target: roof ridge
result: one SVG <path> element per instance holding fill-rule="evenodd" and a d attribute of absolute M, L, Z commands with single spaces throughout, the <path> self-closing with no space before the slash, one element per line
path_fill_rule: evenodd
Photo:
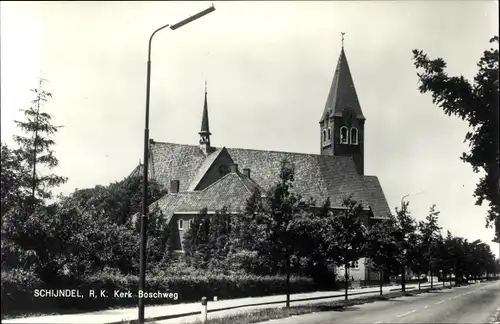
<path fill-rule="evenodd" d="M 154 141 L 153 140 L 152 145 L 161 144 L 175 145 L 184 146 L 194 147 L 198 147 L 198 145 L 188 144 L 178 143 L 170 142 Z"/>
<path fill-rule="evenodd" d="M 353 157 L 347 156 L 335 156 L 325 155 L 314 153 L 291 152 L 287 151 L 281 151 L 269 150 L 257 149 L 237 148 L 232 148 L 226 147 L 227 150 L 237 150 L 256 151 L 261 152 L 278 153 L 282 153 L 298 155 L 312 156 L 325 158 L 344 159 L 350 159 Z"/>
<path fill-rule="evenodd" d="M 254 193 L 245 181 L 249 181 L 253 183 L 258 190 L 260 187 L 254 180 L 246 176 L 238 171 L 237 174 L 238 179 L 239 179 L 249 194 L 253 194 Z"/>
<path fill-rule="evenodd" d="M 237 177 L 243 186 L 249 194 L 253 194 L 252 193 L 245 183 L 241 177 L 242 176 L 238 173 L 240 172 L 238 172 L 236 173 Z"/>
<path fill-rule="evenodd" d="M 207 189 L 211 188 L 220 182 L 224 179 L 228 177 L 233 174 L 235 173 L 231 172 L 225 175 L 212 183 L 206 187 L 202 190 L 198 191 L 199 192 L 203 192 L 207 191 Z M 192 192 L 194 192 L 193 190 Z"/>
<path fill-rule="evenodd" d="M 314 153 L 293 152 L 287 151 L 269 150 L 261 149 L 257 149 L 237 147 L 226 147 L 228 146 L 218 147 L 212 146 L 213 149 L 218 150 L 224 148 L 227 150 L 236 150 L 255 151 L 259 152 L 280 153 L 284 153 L 288 154 L 301 155 L 312 156 L 331 159 L 352 159 L 352 156 L 335 156 L 325 155 Z M 169 142 L 158 142 L 154 141 L 155 144 L 166 144 L 193 147 L 197 147 L 196 145 L 184 144 L 175 143 Z M 214 153 L 213 151 L 209 156 Z"/>

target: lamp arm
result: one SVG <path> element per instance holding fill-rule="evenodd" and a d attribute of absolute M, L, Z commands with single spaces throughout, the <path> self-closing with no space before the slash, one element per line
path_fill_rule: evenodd
<path fill-rule="evenodd" d="M 151 47 L 153 36 L 159 31 L 165 28 L 170 26 L 170 24 L 167 24 L 163 26 L 154 31 L 151 35 L 149 39 L 148 50 L 148 61 L 151 61 Z"/>

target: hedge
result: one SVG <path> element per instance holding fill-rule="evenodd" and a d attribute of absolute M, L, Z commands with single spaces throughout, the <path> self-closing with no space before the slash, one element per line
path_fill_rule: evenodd
<path fill-rule="evenodd" d="M 107 270 L 96 273 L 69 287 L 60 285 L 56 287 L 49 287 L 30 273 L 16 271 L 2 272 L 2 314 L 11 314 L 31 312 L 51 312 L 92 311 L 116 307 L 129 307 L 137 305 L 138 276 L 120 274 L 115 271 Z M 164 273 L 146 277 L 147 286 L 145 290 L 149 292 L 176 293 L 178 298 L 174 300 L 175 295 L 164 298 L 145 299 L 145 305 L 182 303 L 199 301 L 203 296 L 212 299 L 215 295 L 219 299 L 228 299 L 282 294 L 286 293 L 286 276 L 262 276 L 238 274 L 229 275 L 227 274 L 199 273 L 183 275 Z M 35 289 L 77 289 L 84 298 L 43 298 L 34 296 Z M 291 293 L 310 292 L 327 289 L 318 286 L 311 278 L 291 276 Z M 112 293 L 116 290 L 123 292 L 131 291 L 134 298 L 115 298 Z M 106 291 L 107 297 L 99 297 L 99 290 Z M 89 294 L 92 289 L 96 292 L 96 298 L 91 298 Z"/>

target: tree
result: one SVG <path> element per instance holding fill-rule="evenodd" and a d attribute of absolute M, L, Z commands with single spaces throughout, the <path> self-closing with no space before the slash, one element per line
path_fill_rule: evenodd
<path fill-rule="evenodd" d="M 453 241 L 453 237 L 449 231 L 447 231 L 447 235 L 444 237 L 441 236 L 439 237 L 436 245 L 435 260 L 434 268 L 440 270 L 444 277 L 449 276 L 451 282 L 451 274 L 455 275 L 456 264 L 454 258 Z"/>
<path fill-rule="evenodd" d="M 216 211 L 215 215 L 208 217 L 206 209 L 201 210 L 194 220 L 192 225 L 188 230 L 184 238 L 183 243 L 185 254 L 185 259 L 188 265 L 203 269 L 209 269 L 219 271 L 222 269 L 227 270 L 227 264 L 226 260 L 229 253 L 230 233 L 231 227 L 230 216 L 225 206 L 220 210 Z"/>
<path fill-rule="evenodd" d="M 395 231 L 394 227 L 395 221 L 391 216 L 391 218 L 383 220 L 372 225 L 367 234 L 367 241 L 365 254 L 368 259 L 369 266 L 373 269 L 379 272 L 380 288 L 380 295 L 382 295 L 382 288 L 384 279 L 384 275 L 388 275 L 399 272 L 398 264 L 395 262 L 394 255 L 398 253 L 398 248 L 395 242 L 390 235 Z"/>
<path fill-rule="evenodd" d="M 230 243 L 227 259 L 227 267 L 233 271 L 242 270 L 246 272 L 262 275 L 269 274 L 274 274 L 278 271 L 277 264 L 277 260 L 273 258 L 269 250 L 270 236 L 269 225 L 270 221 L 268 215 L 264 210 L 263 201 L 260 192 L 255 191 L 248 200 L 244 211 L 232 216 L 231 223 Z"/>
<path fill-rule="evenodd" d="M 206 208 L 199 212 L 194 219 L 183 240 L 183 246 L 185 253 L 185 259 L 187 264 L 196 268 L 207 269 L 210 255 L 207 251 L 207 245 L 209 244 L 210 234 L 210 220 L 207 214 Z"/>
<path fill-rule="evenodd" d="M 421 269 L 423 271 L 426 273 L 430 272 L 431 280 L 431 288 L 433 284 L 433 275 L 434 265 L 436 261 L 435 253 L 439 239 L 441 229 L 438 225 L 438 219 L 440 212 L 435 209 L 436 205 L 432 205 L 429 212 L 425 220 L 418 223 L 418 229 L 421 235 L 420 248 L 419 247 L 420 252 L 416 257 L 420 256 L 423 261 Z"/>
<path fill-rule="evenodd" d="M 328 199 L 319 211 L 314 210 L 312 202 L 306 203 L 301 207 L 301 211 L 294 215 L 289 227 L 292 255 L 291 263 L 293 267 L 294 272 L 312 277 L 315 282 L 323 287 L 330 285 L 333 289 L 334 281 L 331 276 L 335 273 L 328 267 L 325 240 L 326 236 L 329 232 L 324 231 L 328 218 L 334 216 L 330 209 L 330 204 Z"/>
<path fill-rule="evenodd" d="M 415 220 L 411 216 L 408 208 L 409 202 L 402 201 L 401 207 L 400 209 L 396 208 L 395 223 L 395 227 L 392 236 L 398 246 L 398 250 L 395 257 L 400 266 L 401 276 L 402 291 L 405 292 L 406 271 L 410 258 L 411 252 L 415 247 L 416 239 L 415 234 L 417 226 Z"/>
<path fill-rule="evenodd" d="M 107 186 L 98 186 L 93 189 L 78 190 L 68 197 L 63 197 L 56 203 L 48 206 L 40 205 L 31 213 L 21 206 L 13 207 L 4 215 L 2 225 L 2 268 L 20 268 L 33 271 L 45 282 L 55 284 L 64 283 L 74 283 L 95 272 L 107 268 L 115 269 L 124 274 L 134 274 L 138 272 L 139 266 L 138 257 L 139 237 L 135 225 L 129 217 L 125 222 L 117 221 L 115 216 L 127 213 L 131 215 L 140 211 L 140 203 L 135 204 L 136 196 L 141 193 L 140 176 Z M 151 207 L 148 229 L 148 258 L 155 267 L 161 269 L 167 265 L 171 255 L 169 228 L 161 211 Z M 149 188 L 151 199 L 157 200 L 161 191 L 156 192 L 154 181 Z"/>
<path fill-rule="evenodd" d="M 412 272 L 412 273 L 417 275 L 418 281 L 418 288 L 420 291 L 421 278 L 421 274 L 428 272 L 428 264 L 427 260 L 425 256 L 427 246 L 424 240 L 424 236 L 420 230 L 418 230 L 411 235 L 409 239 L 411 242 L 411 249 L 407 251 L 407 265 Z"/>
<path fill-rule="evenodd" d="M 488 276 L 491 269 L 491 264 L 493 264 L 495 259 L 493 254 L 489 246 L 480 240 L 476 240 L 470 243 L 470 254 L 469 263 L 467 269 L 471 276 L 476 280 L 480 280 L 484 275 Z"/>
<path fill-rule="evenodd" d="M 61 126 L 54 126 L 51 122 L 51 116 L 47 113 L 42 111 L 44 105 L 52 96 L 52 94 L 42 89 L 44 81 L 40 80 L 38 89 L 30 90 L 36 95 L 29 109 L 21 109 L 25 117 L 24 121 L 15 121 L 16 125 L 27 135 L 25 136 L 14 135 L 14 139 L 19 147 L 16 152 L 22 162 L 22 168 L 23 172 L 19 175 L 21 179 L 21 190 L 23 190 L 23 194 L 30 197 L 27 208 L 34 210 L 36 204 L 41 203 L 45 200 L 52 197 L 50 189 L 66 182 L 67 178 L 48 172 L 48 170 L 55 168 L 58 164 L 58 160 L 54 155 L 52 147 L 55 143 L 52 138 Z M 43 167 L 47 170 L 43 176 L 40 171 Z"/>
<path fill-rule="evenodd" d="M 354 266 L 363 255 L 364 250 L 366 243 L 366 231 L 365 227 L 362 223 L 363 210 L 363 206 L 352 198 L 352 196 L 348 196 L 343 200 L 342 207 L 345 209 L 337 213 L 332 218 L 327 218 L 326 233 L 323 234 L 327 243 L 327 254 L 337 267 L 344 266 L 345 294 L 345 299 L 348 300 L 348 294 L 349 268 Z"/>
<path fill-rule="evenodd" d="M 484 171 L 485 175 L 479 180 L 474 195 L 477 205 L 482 205 L 484 201 L 488 201 L 490 206 L 486 219 L 486 226 L 495 226 L 496 240 L 500 240 L 500 217 L 499 204 L 500 200 L 499 153 L 499 80 L 499 55 L 498 48 L 491 48 L 484 52 L 478 64 L 479 69 L 472 83 L 467 80 L 462 76 L 458 77 L 450 77 L 445 71 L 446 63 L 442 58 L 430 59 L 420 50 L 413 50 L 414 67 L 424 71 L 417 74 L 420 81 L 419 89 L 421 93 L 431 93 L 433 97 L 433 103 L 439 105 L 447 115 L 455 115 L 467 121 L 471 129 L 465 136 L 465 140 L 470 144 L 470 152 L 462 154 L 461 159 L 472 166 L 474 172 Z M 491 39 L 489 43 L 497 43 L 500 39 L 496 36 Z"/>
<path fill-rule="evenodd" d="M 132 175 L 120 181 L 112 183 L 106 186 L 99 185 L 92 188 L 75 190 L 72 194 L 66 197 L 60 197 L 67 203 L 79 208 L 99 215 L 107 218 L 111 221 L 120 224 L 124 224 L 131 221 L 131 216 L 141 211 L 142 197 L 143 179 L 141 175 Z M 166 190 L 154 180 L 149 180 L 148 189 L 148 201 L 155 202 L 166 194 Z"/>
<path fill-rule="evenodd" d="M 293 218 L 301 212 L 301 197 L 292 192 L 295 170 L 293 164 L 286 160 L 282 160 L 280 171 L 280 180 L 269 192 L 266 197 L 266 203 L 264 206 L 268 211 L 270 223 L 270 238 L 276 248 L 273 254 L 277 252 L 277 256 L 283 265 L 286 275 L 286 307 L 290 307 L 290 273 L 291 259 L 293 252 L 293 247 L 291 233 Z"/>
<path fill-rule="evenodd" d="M 22 176 L 23 172 L 20 160 L 18 154 L 7 146 L 6 144 L 2 143 L 1 146 L 1 168 L 0 173 L 1 181 L 0 179 L 1 187 L 1 210 L 0 215 L 3 217 L 7 211 L 14 207 L 14 206 L 22 204 L 25 198 L 22 191 Z"/>

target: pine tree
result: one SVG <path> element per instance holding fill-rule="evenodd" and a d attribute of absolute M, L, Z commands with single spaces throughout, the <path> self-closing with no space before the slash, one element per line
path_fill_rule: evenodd
<path fill-rule="evenodd" d="M 48 171 L 58 166 L 58 160 L 54 155 L 52 147 L 55 143 L 52 138 L 57 132 L 61 126 L 54 126 L 51 121 L 51 115 L 43 111 L 44 106 L 51 97 L 52 99 L 52 94 L 43 90 L 43 81 L 41 78 L 38 89 L 29 90 L 35 94 L 35 98 L 32 103 L 29 109 L 20 109 L 24 114 L 24 120 L 20 121 L 15 121 L 16 125 L 27 135 L 23 136 L 15 135 L 14 138 L 19 147 L 15 152 L 20 158 L 23 171 L 21 175 L 21 187 L 24 194 L 29 197 L 26 207 L 30 210 L 34 210 L 34 206 L 53 196 L 50 189 L 60 185 L 66 182 L 67 178 L 55 174 Z"/>

